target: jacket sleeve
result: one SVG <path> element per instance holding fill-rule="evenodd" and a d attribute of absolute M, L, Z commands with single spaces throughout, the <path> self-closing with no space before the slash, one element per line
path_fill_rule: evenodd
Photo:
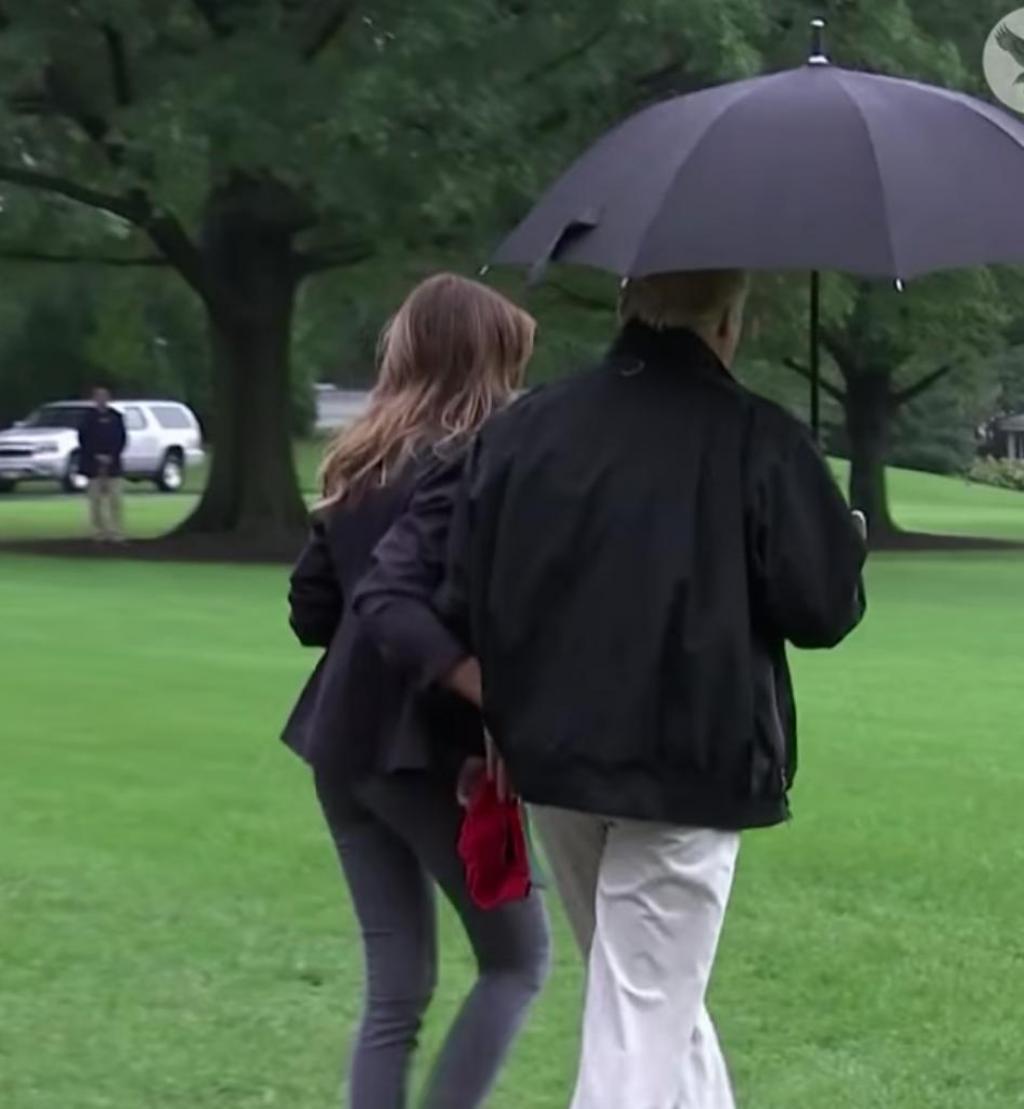
<path fill-rule="evenodd" d="M 471 653 L 465 642 L 454 629 L 461 625 L 459 605 L 447 584 L 451 567 L 451 529 L 461 496 L 464 458 L 439 462 L 427 470 L 419 480 L 405 511 L 375 549 L 370 569 L 357 588 L 354 598 L 354 610 L 373 640 L 392 663 L 409 672 L 422 689 L 436 683 Z"/>
<path fill-rule="evenodd" d="M 325 648 L 329 646 L 341 621 L 344 601 L 335 571 L 323 522 L 315 519 L 309 539 L 292 572 L 289 592 L 290 624 L 296 636 L 304 646 Z"/>
<path fill-rule="evenodd" d="M 752 585 L 755 607 L 773 632 L 801 648 L 828 648 L 836 646 L 861 622 L 866 606 L 862 575 L 867 549 L 848 507 L 821 453 L 807 435 L 801 431 L 786 455 L 770 464 L 755 486 L 751 541 Z"/>
<path fill-rule="evenodd" d="M 115 457 L 120 458 L 126 448 L 127 440 L 127 432 L 124 417 L 119 413 L 117 413 L 117 437 L 116 442 Z"/>

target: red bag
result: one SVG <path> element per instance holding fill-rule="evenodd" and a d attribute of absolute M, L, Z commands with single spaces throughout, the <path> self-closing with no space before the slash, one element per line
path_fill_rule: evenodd
<path fill-rule="evenodd" d="M 521 804 L 518 800 L 500 801 L 494 782 L 482 775 L 466 810 L 458 842 L 458 853 L 464 864 L 469 893 L 474 905 L 485 910 L 494 909 L 506 903 L 526 898 L 530 893 L 532 882 Z"/>

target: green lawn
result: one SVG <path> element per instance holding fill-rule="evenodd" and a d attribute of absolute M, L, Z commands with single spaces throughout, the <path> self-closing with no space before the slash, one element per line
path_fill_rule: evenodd
<path fill-rule="evenodd" d="M 898 524 L 905 530 L 955 535 L 978 536 L 1024 542 L 1024 494 L 970 483 L 962 479 L 942 477 L 918 471 L 889 470 L 889 485 L 894 514 Z M 838 462 L 835 467 L 841 481 L 845 483 L 848 467 Z"/>
<path fill-rule="evenodd" d="M 895 518 L 906 530 L 997 538 L 1024 542 L 1024 495 L 923 473 L 895 470 L 889 472 Z M 28 487 L 12 496 L 0 497 L 0 539 L 87 537 L 86 506 L 82 497 L 67 497 L 50 490 Z M 174 496 L 156 494 L 147 486 L 129 486 L 125 509 L 128 532 L 135 538 L 151 538 L 169 530 L 187 516 L 206 474 L 197 471 L 189 477 L 190 492 Z M 323 448 L 323 441 L 309 441 L 296 445 L 296 461 L 303 489 L 311 496 L 316 489 L 315 474 Z M 835 466 L 840 478 L 845 481 L 845 466 L 840 463 Z"/>
<path fill-rule="evenodd" d="M 39 483 L 20 486 L 13 495 L 0 495 L 0 541 L 11 539 L 83 538 L 89 535 L 85 497 L 63 495 L 56 484 Z M 185 492 L 175 495 L 159 494 L 151 484 L 126 484 L 125 508 L 126 528 L 131 537 L 139 539 L 154 538 L 170 530 L 185 518 L 196 502 L 196 495 L 204 486 L 207 470 L 205 465 L 188 472 Z M 310 496 L 316 491 L 316 473 L 324 448 L 324 440 L 308 440 L 295 443 L 296 466 L 302 489 Z"/>
<path fill-rule="evenodd" d="M 334 1104 L 345 1036 L 358 1013 L 361 961 L 346 898 L 302 768 L 276 742 L 276 732 L 313 658 L 293 645 L 284 626 L 284 569 L 0 557 L 0 814 L 0 1107 L 15 1109 L 317 1109 Z M 712 1000 L 746 1109 L 1000 1109 L 1024 1105 L 1018 1029 L 1024 1002 L 1024 844 L 1017 832 L 1024 767 L 1019 721 L 1024 632 L 1014 601 L 1024 595 L 1024 556 L 1009 554 L 879 557 L 870 566 L 871 614 L 863 630 L 836 655 L 796 657 L 803 729 L 803 764 L 791 827 L 748 836 Z M 569 1098 L 582 976 L 559 915 L 555 975 L 493 1104 L 499 1109 L 562 1109 Z M 923 527 L 982 520 L 1012 536 L 1024 499 L 897 475 Z M 472 973 L 466 947 L 445 915 L 443 980 L 426 1039 L 433 1046 Z M 130 506 L 138 524 L 144 505 L 167 505 L 168 498 L 138 498 Z"/>

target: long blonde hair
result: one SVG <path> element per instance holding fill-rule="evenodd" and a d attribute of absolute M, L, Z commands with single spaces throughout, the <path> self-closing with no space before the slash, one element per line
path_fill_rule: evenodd
<path fill-rule="evenodd" d="M 506 403 L 521 383 L 533 348 L 535 321 L 524 311 L 487 286 L 447 272 L 430 277 L 415 288 L 382 332 L 378 349 L 379 376 L 366 414 L 340 433 L 328 449 L 320 469 L 321 505 L 335 504 L 373 483 L 384 484 L 418 451 L 428 446 L 438 449 L 472 435 L 494 411 Z"/>

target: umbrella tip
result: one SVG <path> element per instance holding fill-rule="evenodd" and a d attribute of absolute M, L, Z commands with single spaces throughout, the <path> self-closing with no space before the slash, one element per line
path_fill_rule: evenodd
<path fill-rule="evenodd" d="M 811 50 L 808 60 L 809 65 L 830 65 L 830 60 L 825 52 L 824 43 L 824 33 L 826 24 L 824 19 L 816 18 L 811 21 Z"/>

